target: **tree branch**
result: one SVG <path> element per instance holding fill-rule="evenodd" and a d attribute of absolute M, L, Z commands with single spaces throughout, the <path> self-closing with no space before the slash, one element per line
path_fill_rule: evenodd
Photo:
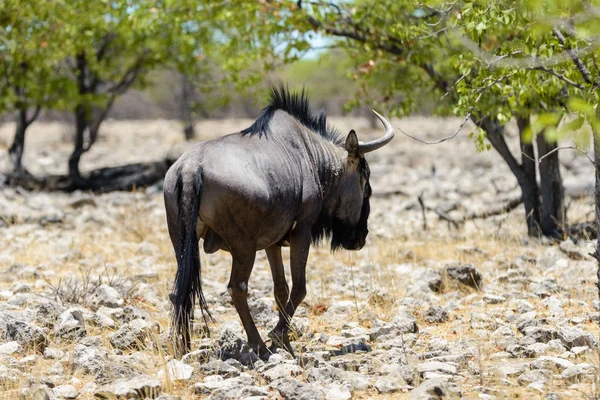
<path fill-rule="evenodd" d="M 576 150 L 581 153 L 586 155 L 586 156 L 590 162 L 594 165 L 596 164 L 587 151 L 584 150 L 579 147 L 574 143 L 572 145 L 568 146 L 560 146 L 550 151 L 541 157 L 535 159 L 524 153 L 521 154 L 526 157 L 528 159 L 538 164 L 542 162 L 542 160 L 551 155 L 561 150 L 571 149 Z"/>
<path fill-rule="evenodd" d="M 582 62 L 577 53 L 566 44 L 566 40 L 564 36 L 557 27 L 553 27 L 552 31 L 559 41 L 565 48 L 569 56 L 572 60 L 581 74 L 586 83 L 590 84 L 594 84 L 593 80 L 591 76 L 590 72 L 583 62 Z"/>
<path fill-rule="evenodd" d="M 428 145 L 432 145 L 439 144 L 454 138 L 462 129 L 471 116 L 471 112 L 469 112 L 465 117 L 456 131 L 452 134 L 451 135 L 432 142 L 426 141 L 418 138 L 407 133 L 400 128 L 398 128 L 399 131 L 406 136 L 421 143 Z"/>
<path fill-rule="evenodd" d="M 130 66 L 124 74 L 120 81 L 107 89 L 107 92 L 111 93 L 111 95 L 118 95 L 122 94 L 129 89 L 129 88 L 137 78 L 143 68 L 143 64 L 150 51 L 146 50 L 141 54 L 139 55 L 134 64 Z"/>
<path fill-rule="evenodd" d="M 39 115 L 41 110 L 41 106 L 40 105 L 36 105 L 33 113 L 31 117 L 26 120 L 26 127 L 27 127 L 37 119 Z"/>
<path fill-rule="evenodd" d="M 582 90 L 585 88 L 581 85 L 580 85 L 561 74 L 560 74 L 553 70 L 544 66 L 540 65 L 541 66 L 527 68 L 527 70 L 540 70 L 549 73 L 554 76 L 558 78 L 568 84 L 578 89 Z"/>

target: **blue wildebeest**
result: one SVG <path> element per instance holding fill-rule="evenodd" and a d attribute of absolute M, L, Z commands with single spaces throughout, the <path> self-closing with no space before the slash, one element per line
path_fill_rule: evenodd
<path fill-rule="evenodd" d="M 168 229 L 176 255 L 178 266 L 171 299 L 173 306 L 173 323 L 176 339 L 182 351 L 190 351 L 190 327 L 194 304 L 198 299 L 204 318 L 210 316 L 202 293 L 198 242 L 202 237 L 205 252 L 209 254 L 221 249 L 231 253 L 233 260 L 228 290 L 247 334 L 248 343 L 260 357 L 268 357 L 269 352 L 252 319 L 247 302 L 249 280 L 257 251 L 265 249 L 274 282 L 274 295 L 279 311 L 279 322 L 269 335 L 275 344 L 293 353 L 288 338 L 291 317 L 306 295 L 306 267 L 310 244 L 326 238 L 330 239 L 332 251 L 341 247 L 351 250 L 361 249 L 365 245 L 371 190 L 369 183 L 370 171 L 364 154 L 385 146 L 394 136 L 393 128 L 387 120 L 375 112 L 387 131 L 382 137 L 368 142 L 359 141 L 353 129 L 346 136 L 326 125 L 325 113 L 313 114 L 304 92 L 295 95 L 283 87 L 272 89 L 270 103 L 249 128 L 217 139 L 195 144 L 175 162 L 166 174 L 164 192 Z M 292 288 L 291 293 L 285 278 L 281 247 L 290 245 Z"/>

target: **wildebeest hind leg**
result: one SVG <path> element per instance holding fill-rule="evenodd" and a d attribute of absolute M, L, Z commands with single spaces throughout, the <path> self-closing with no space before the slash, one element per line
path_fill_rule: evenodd
<path fill-rule="evenodd" d="M 265 249 L 271 270 L 274 284 L 274 293 L 275 299 L 279 313 L 279 319 L 287 321 L 289 320 L 285 313 L 285 308 L 289 299 L 289 288 L 286 280 L 280 245 L 276 245 Z M 283 347 L 291 353 L 293 354 L 289 340 L 289 336 L 280 331 L 279 332 L 274 329 L 269 333 L 269 337 L 273 340 L 273 345 L 277 347 Z"/>
<path fill-rule="evenodd" d="M 235 307 L 240 317 L 248 338 L 248 343 L 261 358 L 268 357 L 269 353 L 261 337 L 251 316 L 247 302 L 248 292 L 248 281 L 253 268 L 256 253 L 253 245 L 251 251 L 232 251 L 233 262 L 228 289 Z"/>

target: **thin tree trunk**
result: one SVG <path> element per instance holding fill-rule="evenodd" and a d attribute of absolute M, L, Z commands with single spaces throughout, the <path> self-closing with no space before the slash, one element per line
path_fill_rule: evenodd
<path fill-rule="evenodd" d="M 541 215 L 540 222 L 543 234 L 548 236 L 559 237 L 564 230 L 564 226 L 566 223 L 566 213 L 564 197 L 564 189 L 560 172 L 559 159 L 558 151 L 555 152 L 542 159 L 539 165 L 540 181 L 541 207 Z M 540 158 L 556 149 L 558 145 L 555 143 L 548 143 L 543 134 L 541 132 L 537 137 L 538 154 Z"/>
<path fill-rule="evenodd" d="M 9 154 L 11 161 L 13 165 L 13 172 L 16 174 L 23 174 L 25 171 L 22 164 L 22 160 L 24 149 L 25 139 L 25 135 L 28 124 L 27 117 L 27 109 L 26 108 L 18 110 L 16 129 L 14 139 L 9 149 Z"/>
<path fill-rule="evenodd" d="M 88 117 L 85 106 L 80 104 L 75 108 L 75 122 L 76 128 L 73 151 L 70 156 L 68 164 L 69 168 L 69 175 L 74 185 L 79 185 L 83 180 L 80 173 L 79 164 L 81 157 L 85 152 L 84 143 L 84 136 L 89 124 Z"/>
<path fill-rule="evenodd" d="M 534 149 L 533 143 L 526 143 L 523 137 L 525 129 L 529 126 L 530 122 L 529 116 L 519 116 L 517 119 L 517 124 L 520 133 L 521 161 L 522 168 L 524 172 L 526 181 L 525 188 L 521 187 L 522 189 L 526 213 L 528 232 L 530 236 L 539 236 L 541 231 L 539 221 L 540 221 L 539 204 L 539 190 L 536 177 L 536 167 Z"/>
<path fill-rule="evenodd" d="M 506 162 L 516 179 L 521 190 L 525 211 L 527 228 L 529 236 L 539 236 L 540 232 L 539 223 L 539 208 L 538 189 L 534 174 L 532 179 L 530 170 L 530 166 L 526 167 L 529 172 L 526 172 L 526 168 L 515 159 L 507 145 L 504 136 L 504 126 L 497 122 L 488 118 L 484 118 L 479 121 L 477 121 L 486 132 L 487 138 L 495 149 Z M 526 151 L 532 152 L 531 148 Z"/>
<path fill-rule="evenodd" d="M 182 120 L 184 127 L 184 135 L 186 140 L 190 140 L 194 139 L 196 135 L 195 131 L 194 122 L 194 117 L 193 113 L 192 104 L 194 100 L 194 90 L 192 84 L 185 73 L 181 73 L 181 87 L 182 91 L 181 96 L 181 112 Z"/>
<path fill-rule="evenodd" d="M 597 236 L 596 251 L 591 254 L 597 261 L 597 280 L 598 296 L 600 300 L 600 136 L 599 138 L 600 133 L 594 130 L 593 134 L 595 170 L 595 216 Z M 598 117 L 600 117 L 599 113 Z"/>

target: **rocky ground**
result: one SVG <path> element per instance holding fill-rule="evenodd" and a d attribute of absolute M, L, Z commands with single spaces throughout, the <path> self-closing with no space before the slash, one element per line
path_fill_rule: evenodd
<path fill-rule="evenodd" d="M 167 234 L 160 185 L 132 193 L 87 194 L 33 193 L 6 187 L 0 189 L 0 397 L 52 399 L 136 397 L 236 399 L 241 398 L 295 399 L 438 398 L 533 398 L 566 399 L 598 396 L 598 307 L 594 261 L 587 255 L 594 245 L 587 240 L 555 242 L 526 238 L 521 206 L 508 214 L 454 224 L 439 218 L 440 212 L 454 219 L 502 206 L 519 196 L 516 182 L 495 153 L 477 154 L 465 131 L 452 141 L 436 146 L 425 146 L 399 135 L 390 146 L 370 158 L 374 194 L 368 243 L 362 251 L 330 254 L 325 246 L 312 250 L 309 262 L 307 299 L 294 318 L 296 359 L 282 351 L 252 366 L 242 365 L 246 339 L 226 289 L 231 259 L 225 252 L 202 257 L 204 293 L 216 322 L 210 324 L 211 337 L 204 337 L 201 324 L 197 325 L 191 353 L 177 360 L 169 341 L 169 294 L 175 271 L 174 254 Z M 85 159 L 84 170 L 141 159 L 154 159 L 184 148 L 172 122 L 159 121 L 144 123 L 109 123 L 102 139 Z M 570 222 L 591 220 L 594 209 L 587 193 L 593 182 L 593 170 L 583 155 L 563 152 L 563 170 L 568 196 Z M 69 146 L 57 140 L 67 130 L 59 125 L 37 125 L 26 161 L 33 173 L 65 171 L 60 155 L 68 153 Z M 264 254 L 259 253 L 250 283 L 250 307 L 263 338 L 277 321 L 269 269 Z M 432 138 L 451 134 L 461 121 L 416 118 L 393 123 L 414 135 Z M 245 127 L 249 121 L 214 122 L 200 123 L 199 130 L 212 137 Z M 342 129 L 354 127 L 368 137 L 375 134 L 363 121 L 333 120 Z M 426 206 L 426 228 L 417 198 L 420 194 Z M 0 143 L 9 136 L 11 125 L 0 128 Z"/>

